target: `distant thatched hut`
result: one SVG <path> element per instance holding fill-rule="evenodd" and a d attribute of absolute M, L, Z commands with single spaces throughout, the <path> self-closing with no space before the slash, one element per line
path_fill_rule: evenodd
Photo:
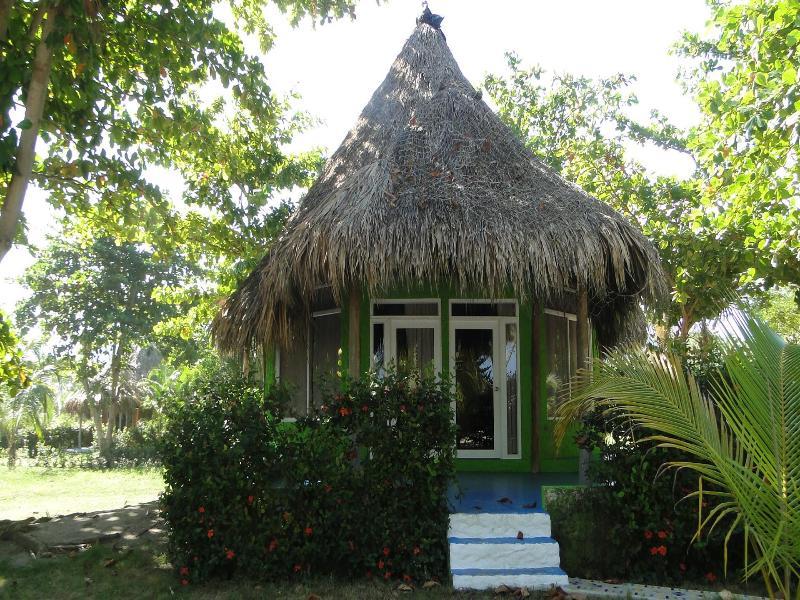
<path fill-rule="evenodd" d="M 607 347 L 644 332 L 640 306 L 660 296 L 663 280 L 656 251 L 640 232 L 615 211 L 562 178 L 534 157 L 483 101 L 459 69 L 440 30 L 420 22 L 356 123 L 301 203 L 282 237 L 223 307 L 213 325 L 219 349 L 239 354 L 263 345 L 277 376 L 294 388 L 297 413 L 317 402 L 317 376 L 334 370 L 338 354 L 351 373 L 357 374 L 393 361 L 402 367 L 432 364 L 436 370 L 451 370 L 462 397 L 457 410 L 459 457 L 464 468 L 512 470 L 575 470 L 576 450 L 554 454 L 547 411 L 555 382 L 565 380 L 594 348 Z M 481 385 L 465 385 L 470 371 L 481 373 Z"/>

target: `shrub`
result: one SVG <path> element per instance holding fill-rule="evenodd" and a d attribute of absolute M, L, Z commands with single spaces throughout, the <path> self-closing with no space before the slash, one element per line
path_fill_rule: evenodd
<path fill-rule="evenodd" d="M 139 421 L 136 426 L 123 428 L 114 432 L 111 449 L 112 461 L 115 466 L 129 467 L 136 466 L 156 466 L 160 464 L 159 445 L 165 426 L 164 420 L 160 418 Z"/>
<path fill-rule="evenodd" d="M 387 374 L 382 380 L 342 381 L 338 393 L 329 393 L 316 414 L 291 424 L 281 422 L 282 390 L 276 389 L 265 399 L 260 389 L 228 371 L 201 377 L 191 388 L 185 402 L 171 411 L 162 451 L 166 486 L 162 501 L 170 532 L 169 552 L 181 578 L 189 582 L 235 571 L 275 579 L 324 574 L 346 577 L 371 575 L 384 578 L 424 579 L 445 577 L 447 570 L 447 488 L 453 477 L 455 452 L 448 386 L 428 379 Z"/>

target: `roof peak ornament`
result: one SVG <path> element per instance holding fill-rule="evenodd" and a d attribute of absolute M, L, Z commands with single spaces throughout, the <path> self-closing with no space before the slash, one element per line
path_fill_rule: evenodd
<path fill-rule="evenodd" d="M 428 2 L 423 2 L 424 9 L 422 15 L 417 18 L 417 24 L 425 23 L 437 30 L 440 30 L 441 24 L 444 18 L 445 17 L 432 13 L 428 6 Z"/>

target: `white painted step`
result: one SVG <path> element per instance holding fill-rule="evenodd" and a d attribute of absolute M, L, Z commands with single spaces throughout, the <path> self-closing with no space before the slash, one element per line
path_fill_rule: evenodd
<path fill-rule="evenodd" d="M 561 569 L 553 567 L 540 567 L 538 568 L 497 569 L 452 569 L 453 587 L 457 589 L 474 589 L 479 590 L 492 589 L 501 585 L 512 587 L 525 587 L 535 589 L 546 589 L 552 586 L 567 586 L 569 582 L 567 575 Z"/>
<path fill-rule="evenodd" d="M 524 536 L 529 538 L 542 537 L 551 537 L 551 527 L 550 516 L 542 511 L 534 513 L 455 513 L 450 515 L 449 537 L 466 538 L 493 538 L 516 537 L 518 532 L 522 531 Z"/>
<path fill-rule="evenodd" d="M 527 538 L 520 540 L 515 537 L 491 538 L 454 538 L 449 538 L 450 560 L 451 569 L 466 569 L 478 567 L 482 569 L 505 569 L 539 567 L 551 567 L 558 568 L 560 564 L 559 547 L 557 542 L 549 537 L 541 537 Z"/>

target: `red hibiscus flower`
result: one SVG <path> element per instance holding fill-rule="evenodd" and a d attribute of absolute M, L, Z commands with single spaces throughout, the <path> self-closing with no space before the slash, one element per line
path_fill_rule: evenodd
<path fill-rule="evenodd" d="M 384 547 L 382 551 L 383 555 L 388 557 L 390 553 L 390 549 L 388 547 Z"/>
<path fill-rule="evenodd" d="M 293 568 L 293 570 L 295 573 L 299 573 L 301 571 L 302 567 L 300 564 L 295 564 Z"/>
<path fill-rule="evenodd" d="M 247 503 L 248 505 L 252 505 L 254 501 L 254 497 L 253 495 L 249 495 L 247 498 Z"/>
<path fill-rule="evenodd" d="M 363 405 L 362 404 L 361 411 L 365 413 L 369 412 L 369 408 L 367 404 Z"/>
<path fill-rule="evenodd" d="M 391 572 L 387 571 L 386 571 L 384 575 L 384 579 L 387 580 L 389 580 L 390 579 L 392 575 Z"/>
<path fill-rule="evenodd" d="M 273 538 L 270 543 L 268 547 L 268 552 L 273 552 L 278 546 L 278 542 L 277 540 Z"/>
<path fill-rule="evenodd" d="M 650 540 L 648 539 L 652 539 L 653 535 L 653 532 L 649 530 L 646 530 L 644 533 L 644 538 Z"/>
<path fill-rule="evenodd" d="M 667 547 L 663 545 L 662 545 L 658 547 L 658 554 L 660 554 L 662 556 L 666 556 L 667 552 Z"/>
<path fill-rule="evenodd" d="M 381 570 L 384 568 L 384 562 L 383 560 L 379 560 L 377 563 L 377 567 L 380 571 Z"/>
<path fill-rule="evenodd" d="M 210 540 L 211 537 L 212 539 L 214 535 L 214 531 L 213 529 L 209 529 L 207 532 L 207 536 Z"/>
<path fill-rule="evenodd" d="M 706 573 L 705 578 L 709 583 L 716 581 L 717 577 L 716 576 L 713 572 L 710 572 Z"/>
<path fill-rule="evenodd" d="M 668 537 L 668 533 L 666 532 L 667 531 L 661 530 L 657 532 L 657 535 L 659 539 L 665 539 Z"/>
<path fill-rule="evenodd" d="M 204 506 L 200 506 L 198 509 L 198 512 L 202 514 L 205 513 L 205 509 Z"/>
<path fill-rule="evenodd" d="M 414 546 L 413 550 L 413 554 L 416 556 L 420 554 L 421 553 L 421 549 L 417 546 Z"/>
<path fill-rule="evenodd" d="M 189 570 L 187 566 L 182 566 L 179 571 L 179 573 L 181 576 L 185 576 L 189 574 Z"/>
<path fill-rule="evenodd" d="M 189 582 L 187 579 L 182 579 L 181 581 L 181 585 L 186 586 L 190 583 Z"/>
<path fill-rule="evenodd" d="M 225 554 L 227 559 L 230 560 L 231 560 L 235 557 L 235 553 L 233 550 L 229 549 L 228 549 Z"/>
<path fill-rule="evenodd" d="M 651 547 L 650 550 L 650 554 L 654 556 L 657 554 L 658 554 L 658 548 L 656 547 Z"/>
<path fill-rule="evenodd" d="M 327 493 L 331 492 L 333 488 L 332 487 L 330 484 L 325 484 L 324 489 L 326 493 Z"/>
<path fill-rule="evenodd" d="M 313 533 L 313 528 L 309 526 L 304 529 L 304 534 L 308 537 L 310 537 Z"/>
<path fill-rule="evenodd" d="M 406 574 L 403 575 L 403 580 L 405 583 L 409 583 L 412 581 L 412 577 L 410 575 Z"/>

